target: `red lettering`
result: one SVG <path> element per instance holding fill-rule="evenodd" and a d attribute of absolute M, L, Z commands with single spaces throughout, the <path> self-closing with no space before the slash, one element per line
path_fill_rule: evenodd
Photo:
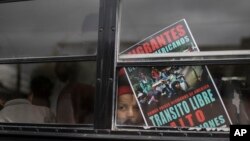
<path fill-rule="evenodd" d="M 176 26 L 176 30 L 177 30 L 179 36 L 181 37 L 187 34 L 186 33 L 185 29 L 183 29 L 183 25 L 180 24 Z"/>
<path fill-rule="evenodd" d="M 143 54 L 144 52 L 143 47 L 142 46 L 138 46 L 136 49 L 137 54 Z"/>
<path fill-rule="evenodd" d="M 148 115 L 149 116 L 150 116 L 160 111 L 158 110 L 160 109 L 156 108 L 146 114 Z"/>
<path fill-rule="evenodd" d="M 203 86 L 194 90 L 194 93 L 198 93 L 207 89 L 208 87 L 209 89 L 209 85 L 207 84 Z"/>
<path fill-rule="evenodd" d="M 172 42 L 172 40 L 169 34 L 170 34 L 169 31 L 167 31 L 162 34 L 162 36 L 163 34 L 166 38 L 169 44 L 170 43 Z"/>
<path fill-rule="evenodd" d="M 170 107 L 170 103 L 167 103 L 159 107 L 159 110 L 163 110 L 169 107 Z"/>
<path fill-rule="evenodd" d="M 205 121 L 205 117 L 203 112 L 201 111 L 203 110 L 197 110 L 195 113 L 196 117 L 199 122 L 204 122 Z"/>
<path fill-rule="evenodd" d="M 185 127 L 185 126 L 184 122 L 182 118 L 179 118 L 179 120 L 181 127 Z"/>
<path fill-rule="evenodd" d="M 152 47 L 153 52 L 158 49 L 160 48 L 160 47 L 156 41 L 155 39 L 151 39 L 150 42 L 150 43 Z"/>
<path fill-rule="evenodd" d="M 132 49 L 134 50 L 132 50 L 129 52 L 127 53 L 130 54 L 137 54 L 136 51 L 137 50 Z"/>
<path fill-rule="evenodd" d="M 191 127 L 194 126 L 194 123 L 192 119 L 192 114 L 189 114 L 184 117 L 188 120 L 188 121 Z"/>
<path fill-rule="evenodd" d="M 166 45 L 166 41 L 163 36 L 164 35 L 160 35 L 156 37 L 156 39 L 160 47 L 165 46 Z"/>
<path fill-rule="evenodd" d="M 194 95 L 194 92 L 190 91 L 192 92 L 189 92 L 188 94 L 190 97 Z"/>
<path fill-rule="evenodd" d="M 171 122 L 170 125 L 172 127 L 176 127 L 176 123 L 175 122 Z"/>
<path fill-rule="evenodd" d="M 146 54 L 147 53 L 151 53 L 152 51 L 152 49 L 149 43 L 148 44 L 147 42 L 143 44 L 143 48 Z"/>
<path fill-rule="evenodd" d="M 177 31 L 176 33 L 175 28 L 173 28 L 170 30 L 173 40 L 176 40 L 180 37 L 177 35 Z"/>
<path fill-rule="evenodd" d="M 181 37 L 186 35 L 186 31 L 183 25 L 181 24 L 179 24 L 177 25 L 171 29 L 167 31 L 166 31 L 159 35 L 149 40 L 149 42 L 145 42 L 141 45 L 143 46 L 137 46 L 136 49 L 130 51 L 128 54 L 138 54 L 151 53 L 166 45 L 167 43 L 171 43 L 171 42 L 180 38 Z"/>

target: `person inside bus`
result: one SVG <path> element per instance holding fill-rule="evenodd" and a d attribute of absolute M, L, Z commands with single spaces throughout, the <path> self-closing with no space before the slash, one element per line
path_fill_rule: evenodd
<path fill-rule="evenodd" d="M 28 94 L 26 94 L 18 92 L 14 92 L 7 98 L 3 108 L 0 112 L 0 122 L 6 122 L 25 123 L 52 123 L 56 120 L 55 119 L 52 113 L 48 107 L 42 106 L 33 105 L 31 102 L 33 97 L 32 93 Z"/>
<path fill-rule="evenodd" d="M 8 98 L 11 94 L 11 90 L 9 90 L 9 89 L 5 87 L 0 83 L 0 110 L 3 109 L 4 105 L 7 100 L 8 99 L 10 98 Z"/>
<path fill-rule="evenodd" d="M 47 77 L 40 75 L 33 77 L 30 83 L 30 87 L 32 94 L 33 92 L 33 97 L 32 104 L 42 106 L 50 107 L 50 103 L 49 98 L 52 92 L 53 86 L 54 85 L 51 80 Z"/>
<path fill-rule="evenodd" d="M 138 125 L 143 123 L 142 117 L 138 106 L 136 100 L 135 96 L 134 96 L 132 91 L 130 87 L 131 86 L 125 85 L 123 86 L 119 86 L 118 91 L 118 98 L 117 115 L 117 123 L 123 125 Z"/>
<path fill-rule="evenodd" d="M 59 95 L 57 101 L 56 113 L 57 123 L 68 123 L 72 124 L 76 123 L 91 124 L 93 123 L 94 96 L 95 90 L 93 86 L 79 82 L 78 77 L 79 77 L 78 72 L 79 72 L 77 63 L 67 62 L 63 62 L 61 63 L 57 63 L 55 67 L 55 71 L 58 78 L 64 85 L 62 89 L 59 93 Z"/>
<path fill-rule="evenodd" d="M 137 103 L 136 98 L 133 93 L 131 88 L 129 85 L 128 81 L 125 76 L 124 70 L 122 69 L 121 68 L 119 72 L 118 84 L 118 88 L 117 107 L 117 124 L 122 125 L 143 125 L 144 122 Z"/>

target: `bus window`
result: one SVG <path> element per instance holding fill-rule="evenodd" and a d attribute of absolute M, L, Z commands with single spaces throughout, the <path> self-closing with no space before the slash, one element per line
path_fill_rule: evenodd
<path fill-rule="evenodd" d="M 135 127 L 141 126 L 152 127 L 175 127 L 228 128 L 232 124 L 250 124 L 249 112 L 246 110 L 249 102 L 247 94 L 249 91 L 249 86 L 248 65 L 240 65 L 244 59 L 249 59 L 249 18 L 245 14 L 248 9 L 249 2 L 245 0 L 235 1 L 227 1 L 223 0 L 219 2 L 213 0 L 208 2 L 204 0 L 202 1 L 191 0 L 185 1 L 181 0 L 167 1 L 162 0 L 156 1 L 152 0 L 138 1 L 125 0 L 122 5 L 121 22 L 119 32 L 119 45 L 117 45 L 117 66 L 125 68 L 125 77 L 130 89 L 127 89 L 126 93 L 131 93 L 134 97 L 127 101 L 131 102 L 136 101 L 138 109 L 143 120 L 142 124 L 137 125 L 133 123 Z M 121 122 L 119 114 L 123 106 L 118 106 L 121 101 L 120 96 L 120 87 L 123 83 L 118 80 L 116 91 L 116 126 L 128 124 Z M 138 7 L 144 8 L 138 11 Z M 221 10 L 221 5 L 225 6 Z M 238 9 L 236 13 L 234 9 Z M 221 65 L 217 65 L 219 61 Z M 119 72 L 118 79 L 120 79 Z"/>
<path fill-rule="evenodd" d="M 0 122 L 15 123 L 47 123 L 70 124 L 93 124 L 93 112 L 95 89 L 95 61 L 86 61 L 84 62 L 66 62 L 44 63 L 22 64 L 14 64 L 8 65 L 4 64 L 0 65 L 0 69 L 1 73 L 0 78 L 1 85 L 0 102 L 2 108 L 0 112 Z"/>
<path fill-rule="evenodd" d="M 96 55 L 97 42 L 98 34 L 99 0 L 91 0 L 91 2 L 86 0 L 70 0 L 72 1 L 64 0 L 42 0 L 44 1 L 37 0 L 32 1 L 28 1 L 5 3 L 0 3 L 0 20 L 1 18 L 0 27 L 0 58 L 32 57 L 44 57 L 67 56 L 92 55 Z"/>
<path fill-rule="evenodd" d="M 249 69 L 248 65 L 205 65 L 201 66 L 165 66 L 129 67 L 120 68 L 118 71 L 118 78 L 116 110 L 116 126 L 121 127 L 128 125 L 136 127 L 142 126 L 155 127 L 179 127 L 218 128 L 229 128 L 229 125 L 234 124 L 249 124 L 250 120 L 248 108 L 249 98 L 248 94 L 249 92 Z"/>

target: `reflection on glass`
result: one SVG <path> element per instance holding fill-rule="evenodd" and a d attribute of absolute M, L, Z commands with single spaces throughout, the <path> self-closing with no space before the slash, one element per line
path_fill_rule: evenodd
<path fill-rule="evenodd" d="M 2 75 L 0 75 L 0 103 L 1 107 L 0 116 L 0 122 L 17 123 L 52 123 L 75 124 L 92 124 L 94 115 L 93 114 L 95 87 L 95 62 L 60 62 L 56 63 L 25 64 L 0 65 L 0 70 Z"/>
<path fill-rule="evenodd" d="M 70 0 L 72 1 L 64 0 L 45 0 L 39 1 L 28 1 L 9 3 L 1 3 L 0 6 L 0 58 L 7 57 L 29 57 L 60 56 L 64 55 L 68 56 L 73 55 L 93 55 L 96 53 L 97 43 L 97 33 L 99 10 L 99 0 L 93 0 L 89 1 L 85 0 Z"/>
<path fill-rule="evenodd" d="M 249 70 L 248 65 L 211 65 L 209 66 L 179 66 L 157 67 L 127 67 L 126 71 L 128 78 L 124 76 L 124 72 L 120 71 L 118 75 L 119 79 L 118 84 L 116 123 L 118 125 L 151 126 L 164 127 L 190 127 L 213 128 L 229 127 L 230 124 L 250 124 L 250 112 L 248 111 L 249 95 L 248 97 L 249 89 L 248 75 Z M 133 87 L 127 88 L 124 85 Z M 137 105 L 132 102 L 136 101 Z M 138 115 L 140 112 L 141 116 Z M 125 97 L 120 97 L 124 95 Z"/>
<path fill-rule="evenodd" d="M 249 8 L 250 2 L 247 0 L 241 0 L 237 1 L 233 0 L 220 0 L 219 2 L 216 0 L 210 0 L 209 2 L 205 0 L 169 0 L 171 1 L 160 0 L 156 1 L 152 0 L 135 1 L 131 0 L 123 0 L 121 19 L 120 52 L 121 52 L 138 42 L 168 26 L 182 19 L 186 19 L 187 22 L 200 50 L 202 51 L 225 50 L 237 50 L 235 49 L 244 50 L 249 49 L 249 42 L 250 38 L 249 34 L 250 30 L 249 31 L 250 22 L 248 14 L 250 12 Z M 139 7 L 143 7 L 143 9 L 138 10 Z"/>

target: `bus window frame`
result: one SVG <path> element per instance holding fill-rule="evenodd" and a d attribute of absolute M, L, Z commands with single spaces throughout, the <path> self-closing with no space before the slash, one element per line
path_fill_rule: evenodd
<path fill-rule="evenodd" d="M 124 127 L 118 127 L 114 126 L 116 85 L 117 79 L 117 68 L 127 66 L 146 66 L 153 65 L 160 66 L 167 61 L 151 61 L 140 63 L 131 61 L 129 62 L 121 62 L 117 61 L 119 44 L 120 12 L 121 0 L 100 0 L 98 35 L 98 41 L 97 54 L 89 56 L 45 57 L 41 57 L 37 58 L 33 57 L 19 58 L 4 58 L 0 59 L 0 64 L 38 63 L 51 62 L 76 61 L 96 61 L 96 66 L 97 70 L 96 75 L 96 87 L 94 119 L 94 125 L 90 127 L 85 127 L 81 125 L 67 125 L 27 124 L 17 123 L 13 124 L 5 123 L 0 123 L 0 139 L 5 139 L 11 135 L 15 135 L 8 140 L 21 140 L 32 139 L 51 140 L 55 139 L 70 140 L 75 140 L 82 139 L 80 140 L 96 139 L 103 140 L 107 139 L 112 140 L 119 140 L 124 137 L 124 140 L 139 140 L 137 139 L 146 140 L 194 140 L 228 140 L 229 132 L 205 131 L 190 131 L 185 129 L 175 128 L 177 129 L 169 128 L 156 128 L 146 129 L 143 127 L 134 127 L 130 128 Z M 199 60 L 173 62 L 167 62 L 171 65 L 188 65 L 194 63 L 200 65 L 212 64 L 241 63 L 250 63 L 250 57 L 246 59 L 233 62 L 213 60 L 205 60 L 202 62 Z M 5 0 L 0 3 L 11 2 L 20 2 L 26 0 Z"/>

